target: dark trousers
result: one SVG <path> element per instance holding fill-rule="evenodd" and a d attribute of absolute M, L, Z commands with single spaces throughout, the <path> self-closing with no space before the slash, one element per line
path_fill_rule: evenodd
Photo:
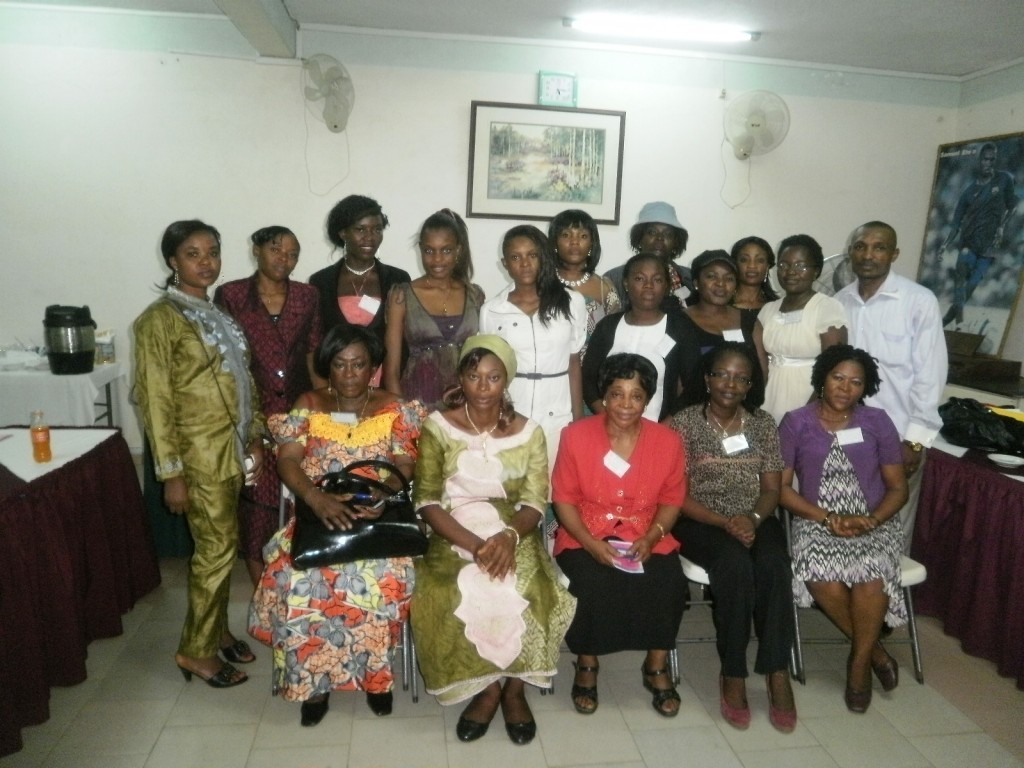
<path fill-rule="evenodd" d="M 759 525 L 753 545 L 749 550 L 723 529 L 681 517 L 672 532 L 682 544 L 681 554 L 707 571 L 714 598 L 713 616 L 717 635 L 717 647 L 722 666 L 721 674 L 728 677 L 748 677 L 746 652 L 750 637 L 751 617 L 759 643 L 754 673 L 765 674 L 786 669 L 793 640 L 791 564 L 781 523 L 775 516 L 766 519 Z"/>

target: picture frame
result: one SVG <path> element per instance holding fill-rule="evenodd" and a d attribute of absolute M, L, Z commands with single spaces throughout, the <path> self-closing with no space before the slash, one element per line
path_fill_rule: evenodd
<path fill-rule="evenodd" d="M 918 282 L 933 291 L 938 299 L 944 329 L 983 336 L 976 352 L 997 357 L 1001 355 L 1024 281 L 1024 133 L 1013 133 L 939 145 L 918 273 Z"/>
<path fill-rule="evenodd" d="M 586 211 L 598 223 L 618 225 L 620 214 L 625 118 L 625 112 L 477 101 L 471 103 L 467 205 L 467 217 L 530 220 L 548 220 L 562 210 L 574 208 Z"/>

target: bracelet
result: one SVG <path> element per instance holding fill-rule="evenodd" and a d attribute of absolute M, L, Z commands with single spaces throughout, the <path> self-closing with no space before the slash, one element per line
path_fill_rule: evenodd
<path fill-rule="evenodd" d="M 506 525 L 499 533 L 506 534 L 511 534 L 515 541 L 515 547 L 518 547 L 520 540 L 520 535 L 516 529 L 512 526 Z"/>
<path fill-rule="evenodd" d="M 820 524 L 822 527 L 829 528 L 829 521 L 834 513 L 829 511 L 825 516 L 825 517 L 820 520 Z"/>
<path fill-rule="evenodd" d="M 759 526 L 763 519 L 762 515 L 761 515 L 755 511 L 751 511 L 748 516 L 753 519 L 755 528 Z"/>
<path fill-rule="evenodd" d="M 661 534 L 659 538 L 659 541 L 666 536 L 666 532 L 664 528 L 661 524 L 656 521 L 652 521 L 652 526 L 656 526 L 659 530 Z"/>

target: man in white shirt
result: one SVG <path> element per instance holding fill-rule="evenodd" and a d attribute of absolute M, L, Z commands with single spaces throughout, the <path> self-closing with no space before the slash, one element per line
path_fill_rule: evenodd
<path fill-rule="evenodd" d="M 868 352 L 878 360 L 882 382 L 878 394 L 866 400 L 868 404 L 886 410 L 903 440 L 904 464 L 910 496 L 900 512 L 904 533 L 904 551 L 909 553 L 921 484 L 921 469 L 926 453 L 942 425 L 937 409 L 946 383 L 948 358 L 937 299 L 930 290 L 891 271 L 891 265 L 899 256 L 896 231 L 885 222 L 871 221 L 857 228 L 852 235 L 848 249 L 852 268 L 858 280 L 837 293 L 836 297 L 846 309 L 849 319 L 849 343 Z"/>

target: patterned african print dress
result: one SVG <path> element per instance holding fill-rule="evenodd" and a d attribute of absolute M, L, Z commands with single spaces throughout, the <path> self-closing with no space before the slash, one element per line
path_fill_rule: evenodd
<path fill-rule="evenodd" d="M 514 677 L 547 689 L 556 670 L 560 646 L 574 613 L 576 601 L 558 582 L 538 529 L 522 536 L 515 554 L 515 571 L 494 581 L 476 566 L 471 555 L 437 535 L 431 535 L 428 552 L 417 564 L 417 588 L 411 610 L 421 670 L 428 690 L 445 706 L 468 699 L 501 677 Z M 541 511 L 547 506 L 548 478 L 544 432 L 530 419 L 519 433 L 502 438 L 463 432 L 435 411 L 424 422 L 413 498 L 418 510 L 437 503 L 465 527 L 485 539 L 502 530 L 522 504 Z"/>
<path fill-rule="evenodd" d="M 375 694 L 390 691 L 393 684 L 392 662 L 402 622 L 406 618 L 415 576 L 411 558 L 374 559 L 306 570 L 294 569 L 290 555 L 294 518 L 264 548 L 265 568 L 250 607 L 250 635 L 273 648 L 273 689 L 287 701 L 302 701 L 332 690 L 361 690 Z M 306 448 L 301 468 L 314 482 L 327 473 L 340 470 L 354 461 L 369 459 L 393 460 L 396 455 L 415 455 L 416 441 L 425 413 L 419 402 L 393 402 L 354 426 L 334 422 L 330 414 L 300 409 L 271 417 L 269 425 L 277 443 L 297 442 Z"/>

